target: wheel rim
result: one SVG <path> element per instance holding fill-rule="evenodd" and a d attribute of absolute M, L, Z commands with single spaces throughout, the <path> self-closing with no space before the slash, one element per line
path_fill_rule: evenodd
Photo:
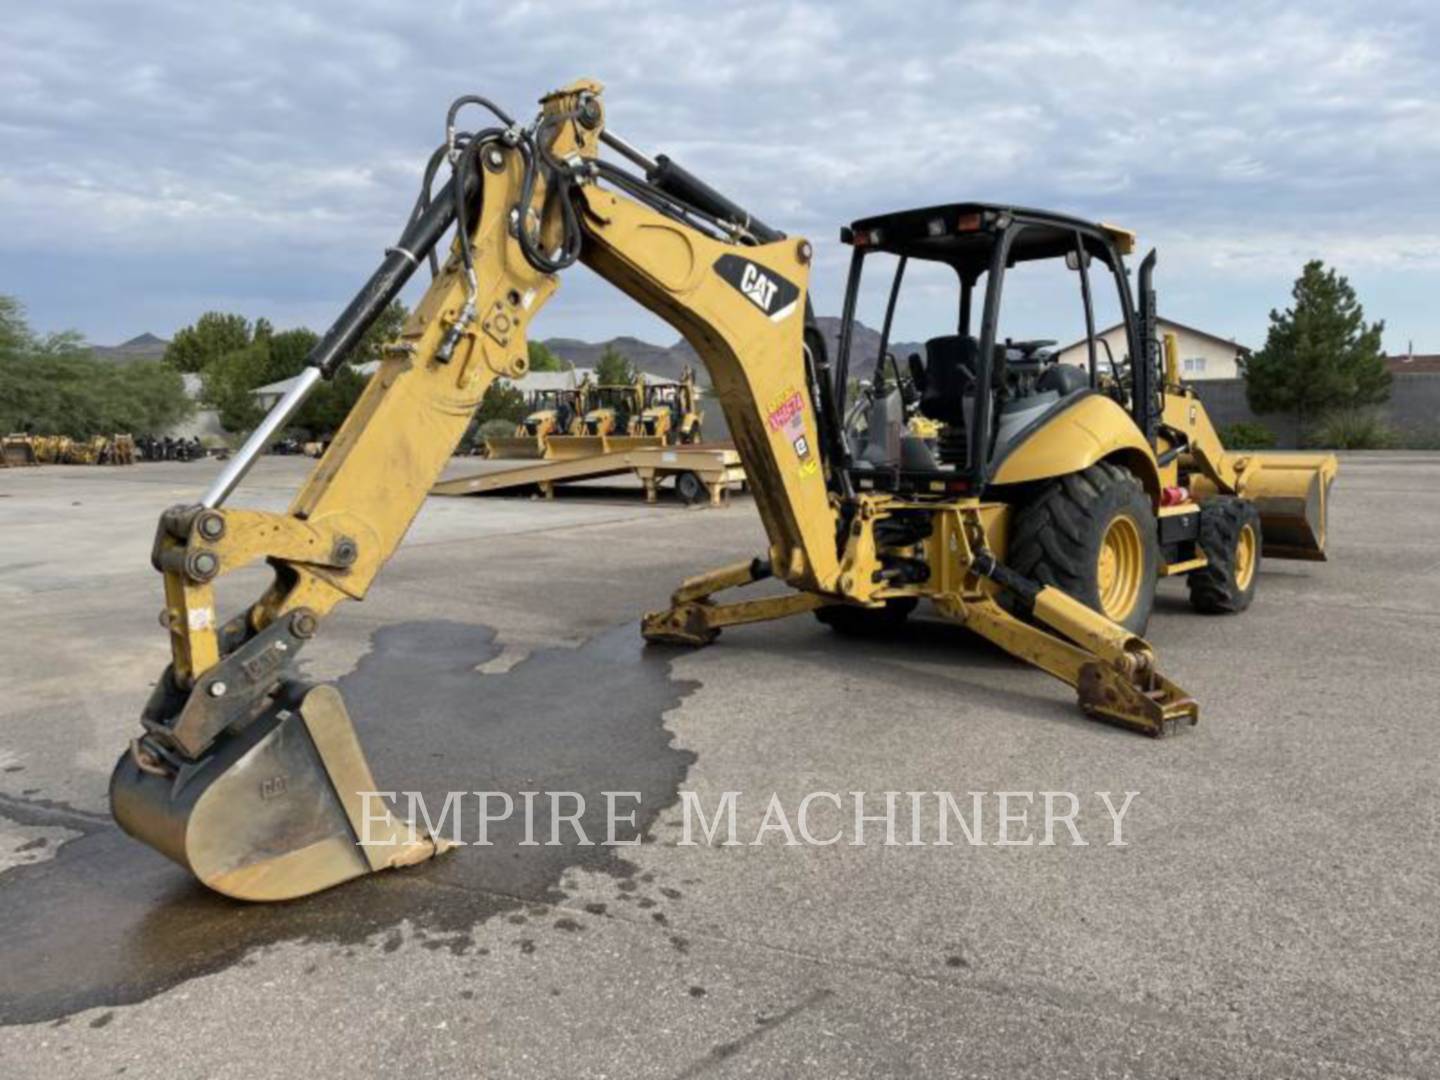
<path fill-rule="evenodd" d="M 1105 615 L 1113 621 L 1122 621 L 1130 615 L 1138 603 L 1145 569 L 1144 549 L 1138 524 L 1128 515 L 1119 515 L 1111 521 L 1103 537 L 1098 558 L 1097 577 L 1101 607 Z"/>
<path fill-rule="evenodd" d="M 1254 530 L 1249 523 L 1241 528 L 1237 542 L 1235 558 L 1235 580 L 1237 588 L 1242 592 L 1248 589 L 1255 571 L 1256 540 Z"/>

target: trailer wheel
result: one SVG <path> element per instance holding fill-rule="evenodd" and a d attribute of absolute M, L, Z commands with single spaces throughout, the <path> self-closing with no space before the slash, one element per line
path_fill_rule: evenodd
<path fill-rule="evenodd" d="M 1055 586 L 1135 634 L 1144 633 L 1153 607 L 1159 567 L 1159 550 L 1154 509 L 1138 479 L 1117 465 L 1104 461 L 1048 482 L 1031 501 L 1021 507 L 1015 517 L 1006 562 L 1017 572 L 1044 585 Z"/>
<path fill-rule="evenodd" d="M 698 474 L 692 471 L 686 471 L 678 475 L 676 479 L 676 491 L 682 501 L 687 505 L 696 505 L 708 498 L 707 488 L 704 482 Z"/>
<path fill-rule="evenodd" d="M 918 605 L 918 599 L 911 597 L 888 600 L 884 608 L 872 609 L 846 604 L 830 605 L 816 609 L 814 615 L 818 621 L 840 634 L 853 637 L 883 637 L 901 627 Z"/>
<path fill-rule="evenodd" d="M 1209 614 L 1238 613 L 1249 608 L 1255 594 L 1261 561 L 1262 529 L 1258 510 L 1250 500 L 1231 496 L 1218 496 L 1201 504 L 1199 545 L 1210 564 L 1187 575 L 1190 603 L 1196 611 Z"/>

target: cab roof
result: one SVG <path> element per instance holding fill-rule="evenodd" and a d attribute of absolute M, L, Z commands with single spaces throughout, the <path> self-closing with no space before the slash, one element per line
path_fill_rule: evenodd
<path fill-rule="evenodd" d="M 970 262 L 988 251 L 995 231 L 1009 223 L 1032 225 L 1013 240 L 1010 256 L 1017 261 L 1060 256 L 1073 248 L 1073 232 L 1106 237 L 1122 256 L 1133 252 L 1137 234 L 1114 225 L 1092 222 L 1057 212 L 1009 205 L 975 202 L 965 202 L 900 211 L 859 219 L 841 233 L 841 241 L 869 249 L 954 262 Z"/>

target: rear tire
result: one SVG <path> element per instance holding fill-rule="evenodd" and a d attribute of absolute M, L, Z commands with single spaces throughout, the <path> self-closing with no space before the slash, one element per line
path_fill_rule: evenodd
<path fill-rule="evenodd" d="M 1159 565 L 1159 550 L 1154 509 L 1139 480 L 1121 467 L 1104 461 L 1049 482 L 1015 517 L 1006 562 L 1014 571 L 1045 585 L 1054 586 L 1137 635 L 1144 633 L 1153 608 Z"/>
<path fill-rule="evenodd" d="M 918 605 L 918 599 L 908 597 L 889 600 L 884 608 L 874 609 L 844 604 L 821 607 L 814 612 L 816 619 L 836 632 L 845 636 L 873 638 L 885 636 L 899 629 Z"/>
<path fill-rule="evenodd" d="M 1261 562 L 1262 534 L 1260 516 L 1254 504 L 1246 499 L 1230 496 L 1218 496 L 1201 504 L 1199 546 L 1210 564 L 1187 575 L 1190 603 L 1196 611 L 1208 614 L 1234 614 L 1246 610 L 1254 599 Z"/>

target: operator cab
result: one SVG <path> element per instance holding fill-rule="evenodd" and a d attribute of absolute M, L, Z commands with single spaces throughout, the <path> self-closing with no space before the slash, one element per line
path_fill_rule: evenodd
<path fill-rule="evenodd" d="M 1108 393 L 1130 411 L 1135 404 L 1128 357 L 1144 355 L 1123 259 L 1134 247 L 1133 233 L 1055 213 L 992 204 L 962 203 L 882 215 L 856 221 L 840 238 L 853 247 L 835 375 L 850 474 L 858 487 L 927 495 L 979 494 L 998 463 L 1050 419 L 1090 394 Z M 865 325 L 880 327 L 878 342 Z"/>

